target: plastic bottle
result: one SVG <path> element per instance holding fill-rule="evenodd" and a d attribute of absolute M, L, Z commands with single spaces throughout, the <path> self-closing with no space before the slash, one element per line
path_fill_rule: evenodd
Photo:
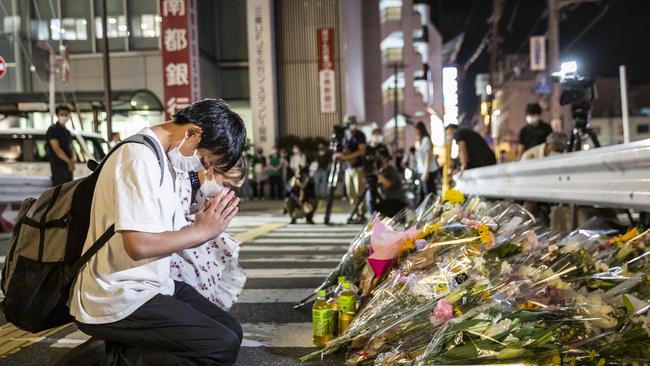
<path fill-rule="evenodd" d="M 333 329 L 334 327 L 332 310 L 326 301 L 326 290 L 321 290 L 316 293 L 318 297 L 312 308 L 313 338 L 313 343 L 320 348 L 324 348 L 333 337 Z"/>
<path fill-rule="evenodd" d="M 342 284 L 343 290 L 339 295 L 337 301 L 339 303 L 340 311 L 345 312 L 356 313 L 356 295 L 351 289 L 351 284 L 347 282 Z"/>
<path fill-rule="evenodd" d="M 340 310 L 338 324 L 338 333 L 341 334 L 345 331 L 354 317 L 356 310 L 356 295 L 351 289 L 351 284 L 346 282 L 342 284 L 343 290 L 338 297 L 337 300 Z"/>
<path fill-rule="evenodd" d="M 346 282 L 346 277 L 344 276 L 339 276 L 338 279 L 338 283 L 333 292 L 333 296 L 336 298 L 338 298 L 338 297 L 343 290 L 342 284 Z"/>
<path fill-rule="evenodd" d="M 338 328 L 340 313 L 340 308 L 336 297 L 333 297 L 329 299 L 328 298 L 327 302 L 332 312 L 332 321 L 333 335 L 334 337 L 338 336 Z"/>

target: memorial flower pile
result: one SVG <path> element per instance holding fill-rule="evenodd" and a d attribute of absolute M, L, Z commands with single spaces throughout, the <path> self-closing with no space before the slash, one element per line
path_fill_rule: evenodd
<path fill-rule="evenodd" d="M 362 274 L 357 277 L 361 286 L 359 311 L 346 331 L 333 340 L 323 349 L 303 357 L 303 361 L 337 352 L 347 352 L 347 365 L 389 365 L 484 364 L 517 363 L 535 365 L 642 365 L 650 362 L 650 233 L 634 230 L 618 233 L 595 220 L 565 237 L 543 228 L 520 206 L 505 202 L 490 203 L 477 198 L 465 198 L 457 191 L 440 201 L 429 201 L 427 207 L 405 215 L 400 220 L 382 222 L 386 230 L 403 233 L 399 250 L 393 250 L 394 257 L 384 265 L 374 284 L 363 291 Z M 365 269 L 371 264 L 369 252 L 359 259 Z M 370 234 L 369 248 L 376 239 Z"/>

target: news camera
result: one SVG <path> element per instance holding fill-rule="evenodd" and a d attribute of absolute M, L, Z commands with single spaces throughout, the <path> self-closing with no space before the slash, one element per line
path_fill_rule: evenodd
<path fill-rule="evenodd" d="M 569 152 L 582 150 L 589 147 L 599 148 L 600 144 L 596 134 L 590 125 L 589 120 L 592 102 L 597 96 L 597 91 L 594 79 L 590 76 L 582 75 L 574 71 L 575 72 L 563 72 L 557 73 L 552 76 L 553 81 L 559 83 L 563 88 L 560 98 L 560 105 L 570 105 L 572 114 L 573 126 L 571 137 L 568 143 L 568 150 Z"/>

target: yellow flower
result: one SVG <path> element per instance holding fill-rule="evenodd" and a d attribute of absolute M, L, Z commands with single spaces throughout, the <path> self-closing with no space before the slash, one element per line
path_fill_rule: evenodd
<path fill-rule="evenodd" d="M 494 239 L 494 236 L 489 227 L 487 224 L 481 223 L 478 230 L 479 232 L 480 239 L 483 244 L 488 245 L 492 243 Z"/>
<path fill-rule="evenodd" d="M 417 234 L 417 239 L 423 239 L 428 236 L 434 233 L 441 228 L 440 222 L 435 224 L 427 225 L 422 231 Z"/>
<path fill-rule="evenodd" d="M 560 366 L 561 364 L 561 358 L 559 353 L 558 352 L 554 352 L 553 354 L 542 363 L 542 366 Z"/>
<path fill-rule="evenodd" d="M 491 295 L 488 291 L 484 291 L 481 297 L 482 302 L 483 301 L 487 301 L 491 296 Z"/>
<path fill-rule="evenodd" d="M 605 359 L 601 358 L 596 365 L 597 366 L 605 366 L 606 364 L 606 363 Z"/>
<path fill-rule="evenodd" d="M 454 311 L 454 315 L 457 317 L 459 317 L 463 315 L 463 313 L 458 307 L 454 307 L 453 309 Z"/>
<path fill-rule="evenodd" d="M 590 354 L 589 352 L 589 357 L 590 361 L 593 361 L 595 358 L 597 354 L 598 353 L 594 350 L 591 350 Z"/>
<path fill-rule="evenodd" d="M 634 238 L 638 235 L 638 232 L 636 228 L 632 228 L 624 234 L 622 235 L 617 236 L 611 239 L 611 244 L 615 244 L 619 247 L 620 247 L 624 246 L 627 242 Z"/>
<path fill-rule="evenodd" d="M 462 204 L 465 200 L 465 198 L 463 194 L 459 191 L 455 189 L 450 189 L 445 192 L 443 199 L 453 205 L 457 205 Z"/>

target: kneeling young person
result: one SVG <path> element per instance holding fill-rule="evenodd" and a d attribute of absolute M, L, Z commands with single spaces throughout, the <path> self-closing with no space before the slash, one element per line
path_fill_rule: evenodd
<path fill-rule="evenodd" d="M 165 169 L 162 181 L 159 163 L 154 153 L 144 145 L 128 144 L 119 148 L 106 162 L 99 176 L 92 202 L 89 230 L 84 247 L 84 252 L 113 224 L 116 233 L 80 271 L 71 291 L 70 310 L 79 329 L 93 338 L 59 360 L 59 365 L 230 365 L 235 362 L 242 339 L 242 330 L 237 321 L 185 283 L 173 281 L 170 272 L 170 255 L 205 242 L 221 234 L 236 214 L 238 201 L 233 193 L 222 192 L 210 200 L 197 215 L 194 225 L 181 228 L 178 209 L 174 169 Z M 225 172 L 238 162 L 246 141 L 246 132 L 242 119 L 221 100 L 210 99 L 197 102 L 179 111 L 172 120 L 140 131 L 154 140 L 165 154 L 165 167 L 170 161 L 177 170 L 214 169 Z"/>

